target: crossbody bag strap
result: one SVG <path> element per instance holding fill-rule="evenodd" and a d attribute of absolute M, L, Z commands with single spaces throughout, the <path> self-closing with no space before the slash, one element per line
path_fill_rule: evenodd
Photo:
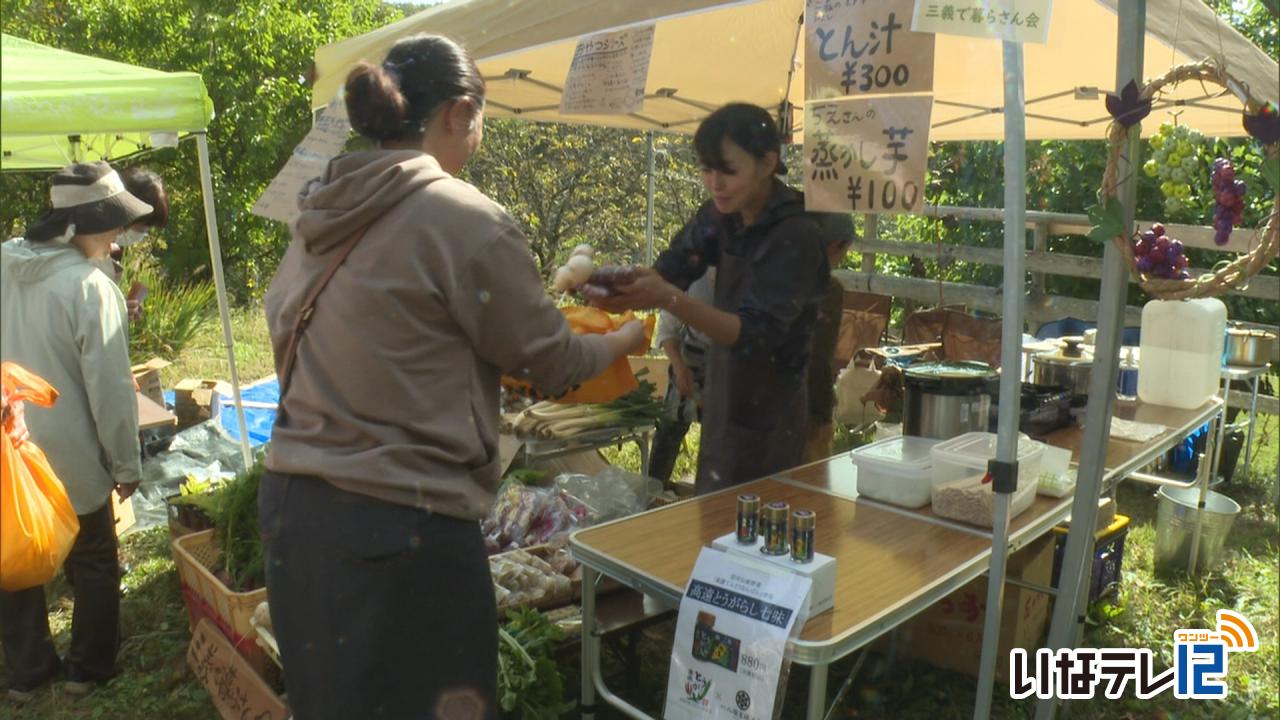
<path fill-rule="evenodd" d="M 282 403 L 290 381 L 301 337 L 309 325 L 319 296 L 339 268 L 362 238 L 369 227 L 365 225 L 357 231 L 336 251 L 334 259 L 320 278 L 312 287 L 305 299 L 295 320 L 286 349 L 279 376 L 280 403 Z"/>

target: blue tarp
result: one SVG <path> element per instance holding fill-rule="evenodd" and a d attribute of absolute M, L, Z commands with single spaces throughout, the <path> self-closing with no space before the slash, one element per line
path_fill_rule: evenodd
<path fill-rule="evenodd" d="M 270 404 L 271 408 L 257 407 L 244 407 L 244 413 L 251 446 L 257 447 L 269 442 L 276 417 L 276 406 L 279 401 L 280 391 L 278 379 L 273 377 L 242 389 L 241 394 L 243 402 Z M 240 434 L 233 397 L 219 394 L 220 407 L 219 420 L 221 425 L 234 440 L 240 440 Z"/>
<path fill-rule="evenodd" d="M 275 407 L 279 400 L 279 384 L 277 378 L 273 377 L 241 389 L 242 399 L 247 403 L 271 404 L 271 408 L 257 407 L 245 407 L 244 412 L 251 447 L 258 447 L 269 442 L 276 415 Z M 240 438 L 239 426 L 237 422 L 233 398 L 228 395 L 218 394 L 219 424 L 237 443 Z M 171 409 L 175 406 L 175 391 L 164 391 L 165 404 Z"/>

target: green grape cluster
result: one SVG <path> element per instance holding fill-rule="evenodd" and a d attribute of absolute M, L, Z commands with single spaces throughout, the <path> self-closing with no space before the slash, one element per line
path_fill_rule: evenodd
<path fill-rule="evenodd" d="M 1197 190 L 1192 184 L 1192 180 L 1199 178 L 1206 157 L 1201 151 L 1206 145 L 1201 134 L 1184 125 L 1163 124 L 1151 138 L 1152 156 L 1144 165 L 1144 171 L 1148 176 L 1159 180 L 1167 214 L 1175 214 L 1188 207 L 1199 207 L 1202 203 Z"/>

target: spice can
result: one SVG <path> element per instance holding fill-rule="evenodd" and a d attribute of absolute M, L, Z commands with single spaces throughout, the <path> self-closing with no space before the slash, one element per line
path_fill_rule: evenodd
<path fill-rule="evenodd" d="M 744 544 L 755 544 L 759 533 L 760 497 L 753 494 L 743 494 L 738 496 L 737 503 L 736 537 L 738 542 Z"/>
<path fill-rule="evenodd" d="M 816 527 L 816 515 L 812 510 L 798 509 L 791 514 L 791 538 L 790 551 L 792 560 L 799 563 L 808 563 L 814 559 L 814 539 Z"/>
<path fill-rule="evenodd" d="M 765 506 L 761 514 L 761 530 L 764 536 L 764 543 L 761 549 L 763 553 L 771 555 L 785 555 L 788 551 L 788 519 L 790 507 L 786 502 L 774 502 Z"/>

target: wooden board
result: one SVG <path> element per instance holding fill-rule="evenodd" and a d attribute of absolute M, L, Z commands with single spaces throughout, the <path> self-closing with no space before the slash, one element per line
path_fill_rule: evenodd
<path fill-rule="evenodd" d="M 252 668 L 215 626 L 207 619 L 202 619 L 195 629 L 187 655 L 187 662 L 196 678 L 205 688 L 223 720 L 239 720 L 246 717 L 255 720 L 285 720 L 290 717 L 289 710 L 281 699 Z"/>
<path fill-rule="evenodd" d="M 1114 403 L 1113 417 L 1140 422 L 1164 425 L 1174 431 L 1190 423 L 1203 409 L 1185 410 L 1136 402 L 1130 404 Z M 1120 467 L 1144 451 L 1152 443 L 1141 443 L 1112 438 L 1108 445 L 1104 466 L 1109 469 Z M 1074 426 L 1057 430 L 1042 438 L 1046 443 L 1072 451 L 1072 462 L 1079 462 L 1083 438 L 1083 429 Z M 1156 441 L 1168 440 L 1170 433 L 1164 433 Z"/>
<path fill-rule="evenodd" d="M 171 425 L 175 425 L 177 421 L 176 416 L 150 398 L 137 391 L 136 395 L 139 415 L 139 426 L 141 430 Z"/>
<path fill-rule="evenodd" d="M 838 558 L 834 609 L 811 618 L 800 635 L 805 641 L 824 642 L 870 623 L 899 605 L 954 576 L 960 569 L 990 550 L 990 542 L 976 534 L 964 533 L 798 485 L 767 479 L 742 485 L 733 490 L 695 498 L 619 522 L 578 532 L 574 541 L 677 589 L 684 590 L 700 549 L 735 527 L 737 493 L 756 493 L 766 502 L 785 501 L 794 509 L 811 509 L 818 515 L 815 549 Z"/>

